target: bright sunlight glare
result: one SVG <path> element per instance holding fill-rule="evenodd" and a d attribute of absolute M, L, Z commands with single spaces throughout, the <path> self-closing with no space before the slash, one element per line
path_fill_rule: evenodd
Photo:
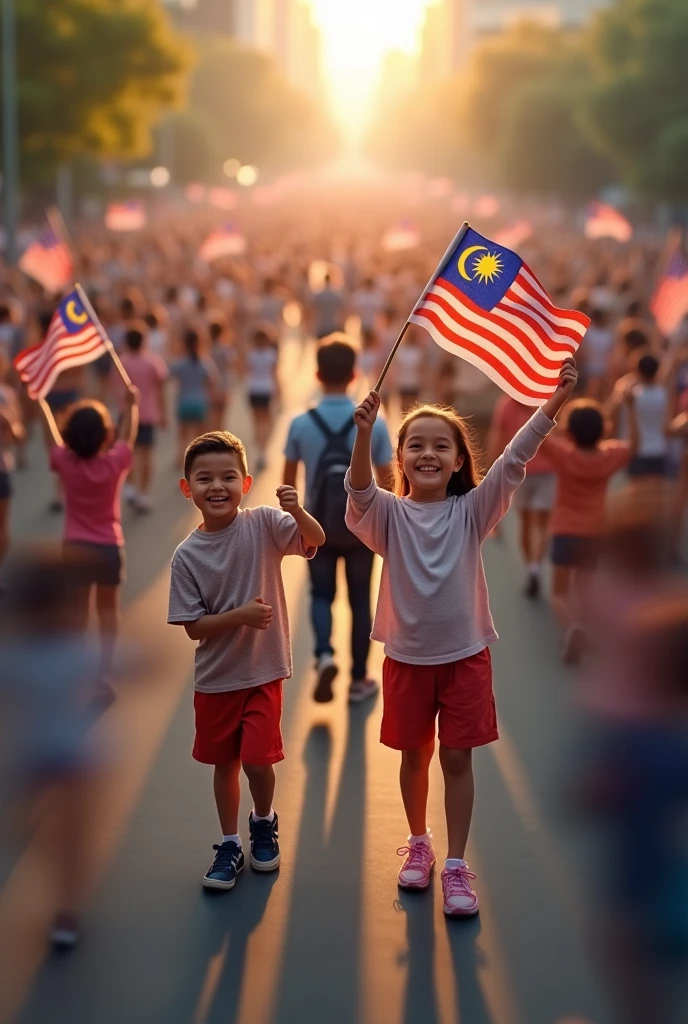
<path fill-rule="evenodd" d="M 417 51 L 420 25 L 429 0 L 310 0 L 315 19 L 322 31 L 324 68 L 335 112 L 349 136 L 355 139 L 363 131 L 369 118 L 384 57 L 390 50 Z"/>

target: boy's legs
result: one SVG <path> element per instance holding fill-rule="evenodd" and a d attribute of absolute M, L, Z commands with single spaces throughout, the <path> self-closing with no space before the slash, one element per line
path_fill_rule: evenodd
<path fill-rule="evenodd" d="M 248 781 L 249 787 L 254 804 L 254 816 L 258 818 L 269 818 L 272 813 L 276 779 L 273 764 L 255 764 L 241 763 Z"/>
<path fill-rule="evenodd" d="M 445 808 L 448 836 L 448 847 L 447 858 L 464 859 L 472 815 L 474 796 L 474 785 L 471 749 L 456 749 L 440 744 L 439 756 L 445 783 Z"/>
<path fill-rule="evenodd" d="M 399 778 L 402 798 L 411 836 L 419 837 L 427 834 L 427 804 L 429 784 L 429 769 L 434 751 L 435 743 L 434 739 L 416 749 L 402 751 Z"/>
<path fill-rule="evenodd" d="M 367 665 L 370 643 L 371 621 L 371 605 L 370 592 L 374 553 L 362 544 L 344 553 L 347 587 L 352 616 L 352 682 L 362 681 L 367 678 Z"/>
<path fill-rule="evenodd" d="M 239 779 L 241 763 L 239 758 L 222 764 L 214 765 L 213 787 L 216 805 L 223 836 L 237 835 L 238 831 L 238 818 L 240 803 L 240 784 Z"/>

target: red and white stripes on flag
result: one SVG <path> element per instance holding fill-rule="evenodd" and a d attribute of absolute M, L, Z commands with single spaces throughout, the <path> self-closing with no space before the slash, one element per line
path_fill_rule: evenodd
<path fill-rule="evenodd" d="M 49 294 L 57 294 L 72 284 L 73 260 L 68 246 L 49 223 L 37 239 L 29 245 L 21 257 L 18 264 L 20 270 L 38 282 Z"/>
<path fill-rule="evenodd" d="M 108 351 L 107 344 L 98 327 L 83 308 L 76 292 L 72 292 L 60 305 L 54 315 L 45 338 L 42 342 L 20 353 L 14 360 L 14 365 L 27 388 L 30 397 L 37 400 L 44 399 L 51 390 L 59 375 L 65 370 L 89 363 Z"/>
<path fill-rule="evenodd" d="M 557 309 L 531 270 L 523 263 L 512 284 L 498 303 L 490 310 L 480 307 L 467 295 L 443 276 L 438 277 L 412 313 L 410 320 L 426 329 L 437 343 L 448 352 L 465 359 L 480 369 L 505 392 L 525 405 L 540 406 L 553 394 L 557 386 L 563 360 L 575 354 L 589 325 L 589 319 L 578 311 Z"/>

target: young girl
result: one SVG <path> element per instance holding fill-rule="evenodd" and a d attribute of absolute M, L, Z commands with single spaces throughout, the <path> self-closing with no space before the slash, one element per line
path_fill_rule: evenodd
<path fill-rule="evenodd" d="M 408 845 L 398 852 L 407 856 L 397 878 L 402 888 L 427 889 L 435 857 L 426 819 L 429 769 L 435 746 L 435 721 L 439 713 L 440 761 L 444 776 L 449 851 L 442 875 L 445 914 L 469 916 L 478 912 L 478 898 L 470 883 L 474 877 L 464 859 L 473 806 L 472 749 L 498 739 L 488 645 L 497 639 L 490 613 L 480 547 L 507 510 L 514 492 L 524 478 L 526 465 L 554 425 L 553 419 L 568 398 L 578 376 L 572 358 L 563 363 L 558 389 L 522 428 L 480 483 L 477 455 L 464 421 L 451 409 L 429 405 L 409 413 L 401 425 L 396 457 L 402 481 L 398 496 L 377 488 L 371 470 L 371 435 L 381 400 L 373 391 L 355 411 L 357 433 L 346 483 L 348 493 L 347 524 L 354 534 L 385 559 L 372 637 L 386 644 L 383 674 L 384 707 L 381 742 L 401 752 L 400 786 L 410 830 Z"/>
<path fill-rule="evenodd" d="M 191 441 L 205 431 L 209 415 L 212 393 L 215 386 L 219 384 L 219 375 L 212 361 L 201 357 L 199 333 L 189 328 L 184 335 L 184 343 L 185 355 L 171 364 L 170 371 L 178 383 L 177 416 L 179 427 L 179 440 L 178 465 L 182 465 L 185 451 Z"/>
<path fill-rule="evenodd" d="M 65 554 L 79 567 L 82 586 L 79 591 L 78 610 L 81 629 L 86 630 L 91 590 L 94 586 L 100 633 L 101 654 L 97 685 L 98 696 L 108 701 L 115 698 L 109 678 L 118 629 L 119 609 L 119 590 L 124 574 L 124 541 L 121 524 L 121 494 L 123 482 L 132 465 L 132 453 L 138 430 L 138 391 L 133 387 L 127 391 L 127 410 L 117 439 L 108 410 L 98 401 L 84 400 L 73 407 L 60 431 L 47 403 L 41 403 L 52 442 L 50 453 L 50 469 L 58 475 L 64 490 L 66 506 L 64 537 Z"/>

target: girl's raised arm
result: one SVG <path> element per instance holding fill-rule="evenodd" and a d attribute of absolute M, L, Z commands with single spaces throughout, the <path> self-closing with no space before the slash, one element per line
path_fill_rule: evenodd
<path fill-rule="evenodd" d="M 64 443 L 61 434 L 54 416 L 52 410 L 45 399 L 41 399 L 37 402 L 47 424 L 52 443 L 55 447 L 63 447 Z"/>
<path fill-rule="evenodd" d="M 357 432 L 352 454 L 350 468 L 350 483 L 352 488 L 357 491 L 367 490 L 373 479 L 373 474 L 371 460 L 371 448 L 373 427 L 380 408 L 380 395 L 372 390 L 355 411 L 354 416 Z"/>

